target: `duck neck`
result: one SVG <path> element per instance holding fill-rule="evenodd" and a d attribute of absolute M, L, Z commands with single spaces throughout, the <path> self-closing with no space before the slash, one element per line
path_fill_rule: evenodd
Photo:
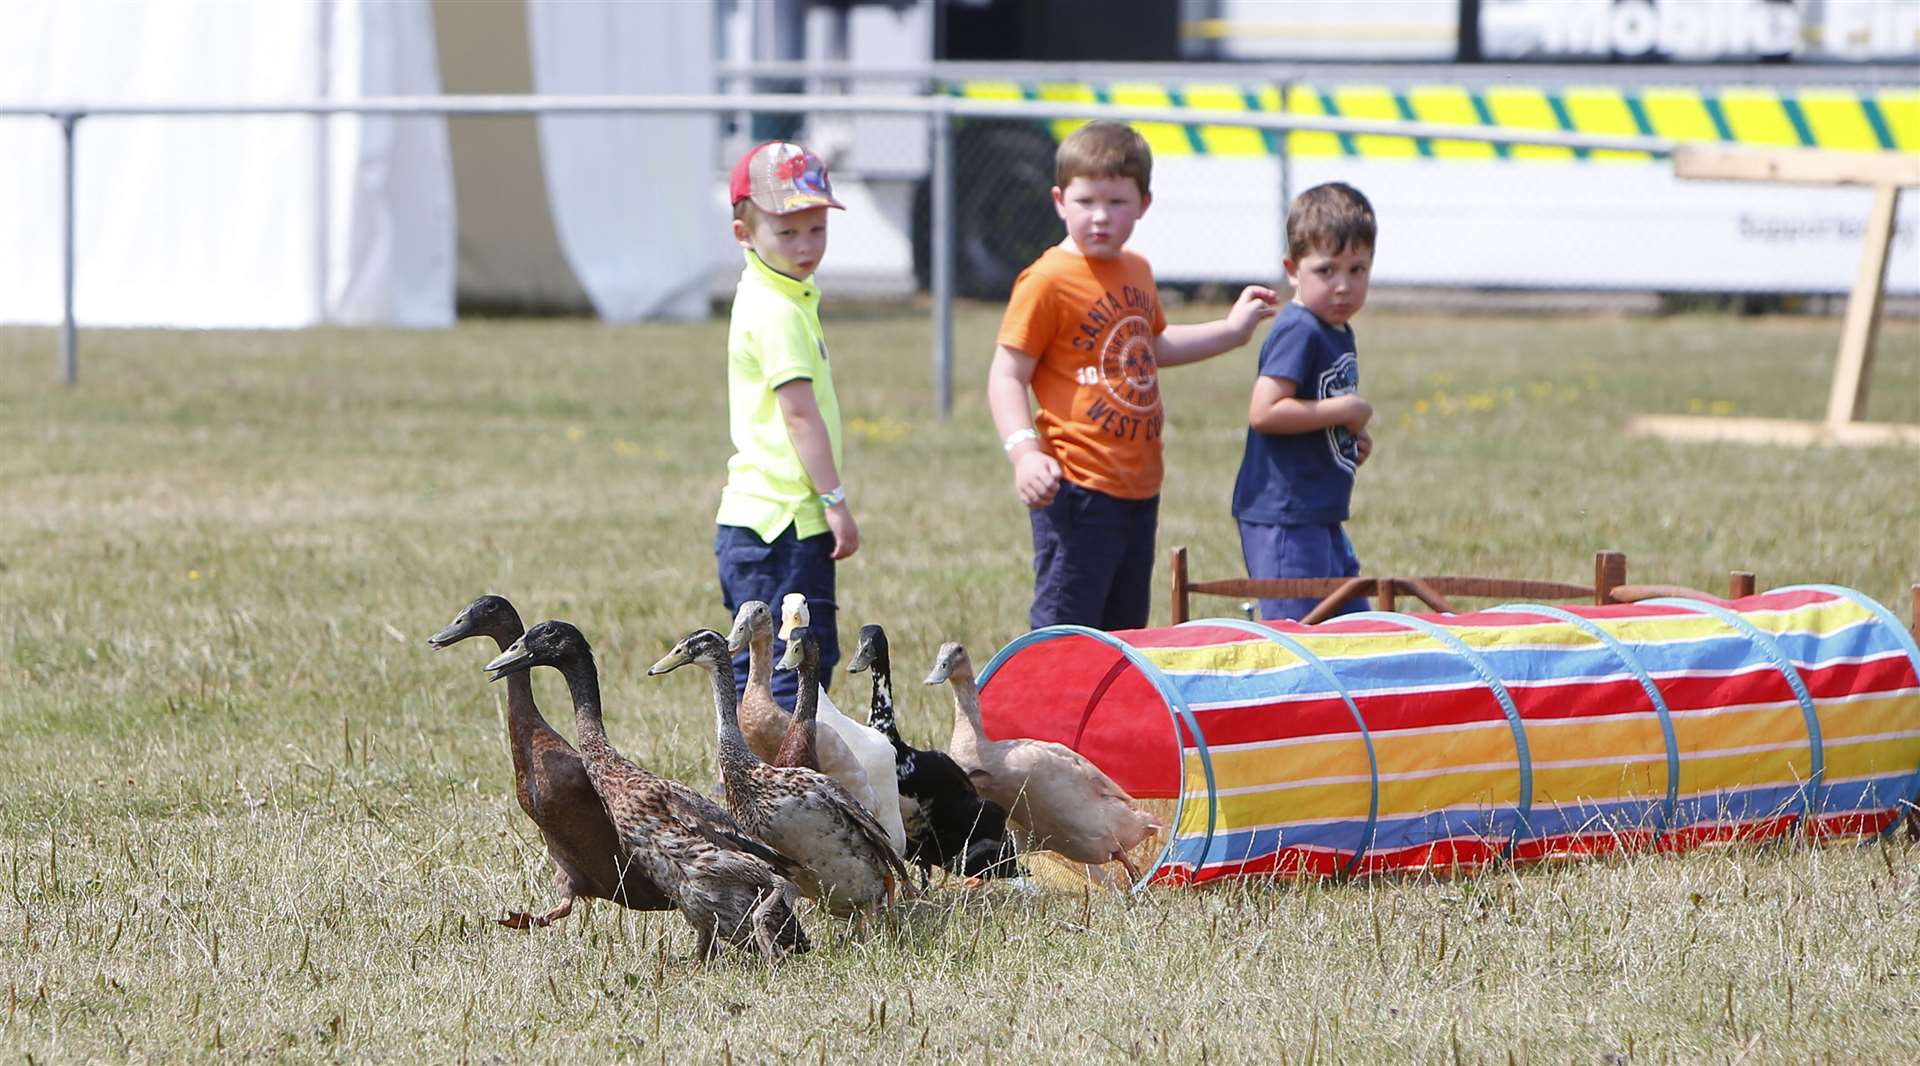
<path fill-rule="evenodd" d="M 750 651 L 748 673 L 748 687 L 756 687 L 767 692 L 771 692 L 772 664 L 772 648 L 773 638 L 769 629 L 761 628 L 752 633 L 749 642 Z"/>
<path fill-rule="evenodd" d="M 738 700 L 731 661 L 724 657 L 717 656 L 703 661 L 707 667 L 715 708 L 719 759 L 731 806 L 734 795 L 744 781 L 744 774 L 762 761 L 750 749 L 740 728 L 738 717 Z"/>
<path fill-rule="evenodd" d="M 898 748 L 903 742 L 897 729 L 897 720 L 892 694 L 890 662 L 883 652 L 875 658 L 870 666 L 872 677 L 872 690 L 868 725 L 884 734 Z"/>
<path fill-rule="evenodd" d="M 975 752 L 986 739 L 981 720 L 977 687 L 971 670 L 955 670 L 949 678 L 955 706 L 953 736 L 950 747 L 956 752 Z"/>
<path fill-rule="evenodd" d="M 524 741 L 535 733 L 550 727 L 539 710 L 533 696 L 531 682 L 531 671 L 520 671 L 507 678 L 507 726 L 516 768 L 522 768 Z M 490 634 L 497 646 L 499 652 L 503 653 L 524 634 L 524 628 L 516 619 L 509 623 L 503 623 L 498 630 Z"/>
<path fill-rule="evenodd" d="M 596 666 L 590 657 L 573 657 L 556 664 L 564 676 L 573 702 L 580 749 L 591 771 L 615 755 L 604 728 Z"/>
<path fill-rule="evenodd" d="M 801 736 L 804 747 L 800 754 L 804 766 L 817 766 L 817 716 L 819 697 L 817 649 L 810 640 L 803 646 L 800 663 L 797 668 L 797 689 L 793 725 L 801 730 Z"/>

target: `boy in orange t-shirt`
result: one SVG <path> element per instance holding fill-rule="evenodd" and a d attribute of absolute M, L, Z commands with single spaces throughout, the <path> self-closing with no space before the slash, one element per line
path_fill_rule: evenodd
<path fill-rule="evenodd" d="M 1135 225 L 1150 204 L 1151 153 L 1142 136 L 1125 124 L 1098 120 L 1077 130 L 1058 147 L 1053 201 L 1068 237 L 1047 251 L 1016 279 L 987 382 L 990 410 L 1014 471 L 1014 491 L 1028 507 L 1034 546 L 1035 593 L 1028 620 L 1033 628 L 1071 623 L 1108 630 L 1146 626 L 1154 558 L 1164 419 L 1157 368 L 1202 360 L 1247 343 L 1259 321 L 1274 315 L 1277 293 L 1260 285 L 1245 288 L 1225 319 L 1194 325 L 1167 325 L 1147 260 L 1124 249 Z M 1038 401 L 1038 415 L 1029 414 L 1028 389 Z"/>

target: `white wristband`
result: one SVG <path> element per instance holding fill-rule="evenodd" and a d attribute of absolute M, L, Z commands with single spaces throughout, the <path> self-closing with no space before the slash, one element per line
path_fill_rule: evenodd
<path fill-rule="evenodd" d="M 1034 428 L 1023 428 L 1008 435 L 1003 441 L 1003 452 L 1010 453 L 1018 445 L 1027 441 L 1038 440 L 1039 435 Z"/>
<path fill-rule="evenodd" d="M 819 494 L 818 499 L 824 507 L 831 507 L 842 504 L 846 501 L 846 493 L 845 486 L 841 485 L 826 493 Z"/>

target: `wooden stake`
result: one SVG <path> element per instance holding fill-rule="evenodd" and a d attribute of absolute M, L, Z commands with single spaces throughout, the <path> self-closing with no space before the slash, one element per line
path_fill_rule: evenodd
<path fill-rule="evenodd" d="M 1900 190 L 1898 184 L 1876 184 L 1863 243 L 1862 257 L 1847 306 L 1826 419 L 1830 425 L 1858 421 L 1865 416 L 1873 354 L 1884 291 L 1887 260 L 1894 233 L 1894 221 Z"/>

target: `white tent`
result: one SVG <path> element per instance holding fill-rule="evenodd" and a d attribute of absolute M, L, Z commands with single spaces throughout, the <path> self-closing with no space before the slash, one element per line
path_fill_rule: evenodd
<path fill-rule="evenodd" d="M 553 291 L 582 293 L 610 319 L 704 313 L 704 282 L 724 221 L 710 191 L 715 130 L 711 119 L 585 117 L 543 120 L 534 145 L 546 189 L 513 183 L 515 171 L 479 166 L 458 173 L 445 118 L 103 117 L 82 120 L 77 135 L 76 314 L 82 326 L 295 327 L 324 323 L 438 326 L 451 323 L 462 272 L 488 274 L 468 249 L 509 259 L 527 254 L 521 244 L 488 236 L 500 228 L 553 232 L 574 284 L 554 283 Z M 12 104 L 255 102 L 435 94 L 442 88 L 439 30 L 509 8 L 520 13 L 519 32 L 494 35 L 491 45 L 532 72 L 530 90 L 542 92 L 705 91 L 711 84 L 713 16 L 698 0 L 632 5 L 606 0 L 533 0 L 505 5 L 464 0 L 272 0 L 243 6 L 217 0 L 69 0 L 61 4 L 0 7 L 0 99 Z M 12 118 L 0 122 L 0 255 L 0 322 L 51 324 L 59 319 L 59 133 L 50 119 Z M 505 208 L 456 218 L 455 184 L 489 202 Z"/>

